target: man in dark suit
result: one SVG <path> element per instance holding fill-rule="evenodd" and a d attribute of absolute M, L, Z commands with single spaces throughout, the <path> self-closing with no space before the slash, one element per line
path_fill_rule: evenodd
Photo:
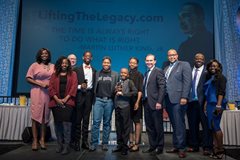
<path fill-rule="evenodd" d="M 145 61 L 148 70 L 145 74 L 144 78 L 143 95 L 144 115 L 145 117 L 146 129 L 148 136 L 150 146 L 149 149 L 143 151 L 143 153 L 161 154 L 163 152 L 164 142 L 163 118 L 163 108 L 162 103 L 164 98 L 165 92 L 166 80 L 165 82 L 164 72 L 160 69 L 156 67 L 155 68 L 156 61 L 155 56 L 151 54 L 150 54 L 146 56 Z"/>
<path fill-rule="evenodd" d="M 191 86 L 192 79 L 190 63 L 182 61 L 178 61 L 178 55 L 176 50 L 171 48 L 168 52 L 168 59 L 170 63 L 164 70 L 165 71 L 166 83 L 166 95 L 165 97 L 166 109 L 168 113 L 173 129 L 173 149 L 165 151 L 168 153 L 177 153 L 178 151 L 179 158 L 184 158 L 186 157 L 185 150 L 186 145 L 185 142 L 185 118 L 185 113 L 187 108 L 187 104 L 189 97 Z"/>
<path fill-rule="evenodd" d="M 204 112 L 204 92 L 203 87 L 206 77 L 206 72 L 204 64 L 205 60 L 205 56 L 201 53 L 197 53 L 195 56 L 194 61 L 194 66 L 192 72 L 192 86 L 189 103 L 188 104 L 187 114 L 188 118 L 189 130 L 189 147 L 187 151 L 190 152 L 195 152 L 199 151 L 199 125 L 200 121 L 203 129 L 202 140 L 203 153 L 204 155 L 208 155 L 210 154 L 210 150 L 212 147 L 211 133 L 208 128 L 208 121 L 206 116 Z"/>
<path fill-rule="evenodd" d="M 75 67 L 74 70 L 77 74 L 78 82 L 78 89 L 76 101 L 76 112 L 74 112 L 75 120 L 75 130 L 74 128 L 75 133 L 73 133 L 75 140 L 74 149 L 77 151 L 81 150 L 80 149 L 80 140 L 82 136 L 82 148 L 85 149 L 89 149 L 88 136 L 89 119 L 91 110 L 92 109 L 92 105 L 94 94 L 93 87 L 94 89 L 96 70 L 91 66 L 92 54 L 90 51 L 86 51 L 83 55 L 82 60 L 83 58 L 83 63 L 80 67 Z"/>

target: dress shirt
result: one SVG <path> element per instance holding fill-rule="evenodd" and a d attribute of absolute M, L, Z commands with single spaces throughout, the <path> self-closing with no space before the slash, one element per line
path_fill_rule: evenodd
<path fill-rule="evenodd" d="M 202 66 L 198 68 L 194 67 L 192 71 L 192 80 L 193 80 L 196 69 L 198 69 L 198 70 L 195 83 L 195 88 L 196 94 L 195 92 L 196 96 L 197 97 L 198 97 L 197 94 L 197 87 L 202 73 L 204 68 L 204 65 L 202 65 Z M 193 90 L 192 91 L 193 93 Z"/>
<path fill-rule="evenodd" d="M 147 86 L 149 77 L 151 73 L 155 66 L 151 67 L 153 68 L 148 69 L 147 73 L 147 77 L 144 78 L 145 90 L 145 98 L 147 98 Z"/>
<path fill-rule="evenodd" d="M 165 76 L 166 80 L 167 80 L 173 68 L 176 63 L 174 62 L 175 63 L 170 63 L 170 64 L 165 74 Z"/>
<path fill-rule="evenodd" d="M 92 74 L 92 68 L 90 64 L 87 66 L 84 62 L 83 64 L 84 76 L 88 83 L 87 84 L 87 89 L 92 89 L 92 82 L 93 84 L 92 79 L 93 79 Z"/>

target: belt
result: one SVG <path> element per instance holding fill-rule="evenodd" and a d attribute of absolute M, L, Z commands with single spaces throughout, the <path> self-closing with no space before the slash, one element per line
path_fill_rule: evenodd
<path fill-rule="evenodd" d="M 77 91 L 78 93 L 83 92 L 93 92 L 93 89 L 89 89 L 81 90 L 81 89 Z"/>
<path fill-rule="evenodd" d="M 111 97 L 96 97 L 104 100 L 108 100 L 112 98 Z"/>

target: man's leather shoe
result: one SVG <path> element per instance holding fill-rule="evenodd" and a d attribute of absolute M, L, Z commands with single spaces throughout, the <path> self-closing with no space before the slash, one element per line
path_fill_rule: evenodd
<path fill-rule="evenodd" d="M 178 150 L 179 149 L 173 148 L 169 150 L 166 150 L 166 153 L 178 153 L 180 151 Z"/>
<path fill-rule="evenodd" d="M 155 149 L 150 148 L 146 150 L 141 151 L 143 152 L 141 153 L 150 153 L 154 151 Z"/>
<path fill-rule="evenodd" d="M 204 150 L 203 153 L 204 156 L 208 156 L 212 153 L 208 150 Z"/>
<path fill-rule="evenodd" d="M 89 149 L 89 145 L 88 142 L 82 142 L 82 146 L 80 146 L 84 149 L 88 149 L 87 150 Z"/>
<path fill-rule="evenodd" d="M 199 150 L 200 149 L 191 148 L 191 147 L 187 149 L 187 152 L 198 152 Z"/>
<path fill-rule="evenodd" d="M 71 141 L 69 145 L 70 147 L 70 148 L 74 149 L 75 145 L 75 142 L 73 141 Z"/>
<path fill-rule="evenodd" d="M 157 148 L 157 150 L 156 148 L 154 152 L 156 155 L 164 153 L 163 152 L 163 150 L 159 148 Z"/>
<path fill-rule="evenodd" d="M 96 150 L 96 146 L 90 146 L 89 148 L 89 152 L 92 152 Z"/>
<path fill-rule="evenodd" d="M 121 151 L 121 155 L 127 155 L 128 153 L 127 149 L 122 149 Z"/>
<path fill-rule="evenodd" d="M 186 157 L 186 153 L 183 151 L 179 151 L 178 154 L 179 158 L 185 158 Z"/>
<path fill-rule="evenodd" d="M 122 147 L 121 146 L 117 146 L 112 150 L 113 154 L 115 152 L 121 152 L 122 151 Z"/>
<path fill-rule="evenodd" d="M 80 143 L 79 142 L 75 142 L 74 147 L 75 152 L 76 151 L 80 151 Z"/>

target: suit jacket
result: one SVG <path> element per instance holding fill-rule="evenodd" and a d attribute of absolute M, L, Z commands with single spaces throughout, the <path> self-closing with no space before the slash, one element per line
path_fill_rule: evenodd
<path fill-rule="evenodd" d="M 204 103 L 205 99 L 204 96 L 205 98 L 204 93 L 204 87 L 203 87 L 206 80 L 206 78 L 207 72 L 205 66 L 200 76 L 199 82 L 197 86 L 197 92 L 198 100 L 201 107 Z M 191 88 L 190 96 L 189 100 L 190 102 L 193 101 L 192 96 L 192 90 Z"/>
<path fill-rule="evenodd" d="M 85 78 L 86 79 L 84 75 L 84 71 L 83 66 L 82 64 L 81 66 L 77 67 L 76 66 L 73 70 L 77 73 L 78 85 L 82 85 L 80 84 L 84 83 Z M 96 68 L 95 70 L 92 66 L 92 86 L 93 88 L 91 89 L 95 89 L 94 88 L 96 77 Z"/>
<path fill-rule="evenodd" d="M 66 103 L 68 105 L 74 107 L 75 105 L 75 98 L 77 90 L 77 86 L 78 82 L 77 80 L 77 76 L 75 72 L 72 72 L 72 74 L 67 75 L 67 83 L 66 85 L 65 96 L 70 95 L 70 97 Z M 60 78 L 54 74 L 52 74 L 49 84 L 49 94 L 50 98 L 49 107 L 55 107 L 57 104 L 53 97 L 54 97 L 55 94 L 58 97 L 60 97 Z"/>
<path fill-rule="evenodd" d="M 176 61 L 175 64 L 172 69 L 167 80 L 166 86 L 167 92 L 169 96 L 169 99 L 171 103 L 180 103 L 180 99 L 183 98 L 189 99 L 190 95 L 191 86 L 192 82 L 192 73 L 190 65 L 188 62 L 180 61 Z M 164 70 L 166 74 L 166 72 L 169 66 L 167 66 Z"/>
<path fill-rule="evenodd" d="M 151 109 L 155 110 L 156 103 L 158 103 L 162 104 L 164 98 L 166 85 L 166 82 L 163 70 L 160 69 L 156 67 L 154 67 L 149 76 L 147 86 L 147 99 L 148 103 L 151 108 Z M 143 88 L 143 94 L 145 97 L 145 88 Z M 145 80 L 146 80 L 146 75 L 145 78 L 144 76 Z M 145 87 L 144 85 L 143 87 Z"/>
<path fill-rule="evenodd" d="M 114 98 L 115 92 L 115 86 L 116 86 L 119 79 L 118 73 L 114 71 L 111 70 L 111 76 L 112 80 L 111 84 L 112 98 Z M 94 92 L 96 96 L 96 93 L 98 84 L 99 74 L 101 71 L 102 70 L 96 72 L 96 76 L 95 80 L 96 78 L 94 86 Z M 95 102 L 95 97 L 94 100 Z"/>

